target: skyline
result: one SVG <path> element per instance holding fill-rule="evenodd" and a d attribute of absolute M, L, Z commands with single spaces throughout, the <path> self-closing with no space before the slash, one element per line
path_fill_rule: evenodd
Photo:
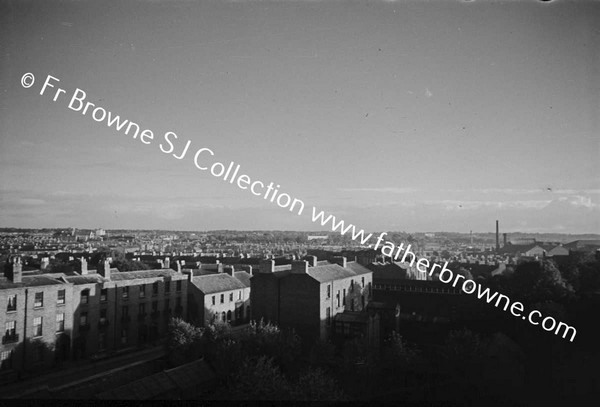
<path fill-rule="evenodd" d="M 111 7 L 89 2 L 48 2 L 37 6 L 1 3 L 2 47 L 0 116 L 2 227 L 99 227 L 110 229 L 214 230 L 320 230 L 309 216 L 297 216 L 195 168 L 191 160 L 177 160 L 158 149 L 166 130 L 214 151 L 216 160 L 239 163 L 250 177 L 275 183 L 292 196 L 366 230 L 477 232 L 492 231 L 497 218 L 505 232 L 600 233 L 600 142 L 598 138 L 600 106 L 600 30 L 592 24 L 600 15 L 598 2 L 403 2 L 367 1 L 363 2 L 251 1 L 232 2 L 134 1 Z M 70 91 L 85 89 L 90 101 L 156 132 L 156 141 L 147 146 L 74 111 L 44 95 L 21 86 L 20 79 L 25 72 L 35 73 L 37 82 L 52 74 Z"/>

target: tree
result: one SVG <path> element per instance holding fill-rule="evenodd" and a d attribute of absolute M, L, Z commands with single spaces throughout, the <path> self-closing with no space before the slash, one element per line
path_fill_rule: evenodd
<path fill-rule="evenodd" d="M 507 291 L 517 299 L 521 301 L 530 303 L 548 300 L 556 300 L 565 296 L 568 291 L 565 283 L 555 263 L 550 260 L 545 260 L 541 262 L 528 262 L 520 264 L 512 275 L 507 276 L 506 283 Z"/>
<path fill-rule="evenodd" d="M 199 358 L 202 354 L 202 345 L 201 341 L 204 334 L 204 330 L 178 318 L 172 318 L 169 323 L 166 347 L 167 358 L 171 364 L 177 366 Z"/>

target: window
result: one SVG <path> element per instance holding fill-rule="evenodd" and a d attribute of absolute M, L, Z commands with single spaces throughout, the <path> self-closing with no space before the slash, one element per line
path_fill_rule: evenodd
<path fill-rule="evenodd" d="M 233 302 L 234 297 L 233 293 L 234 292 L 230 293 L 229 297 L 229 301 L 232 302 Z"/>
<path fill-rule="evenodd" d="M 336 299 L 337 307 L 340 307 L 340 291 L 338 290 L 336 295 Z"/>
<path fill-rule="evenodd" d="M 331 298 L 331 285 L 327 285 L 327 299 Z"/>
<path fill-rule="evenodd" d="M 343 298 L 342 296 L 343 302 L 342 300 L 344 307 L 345 305 L 346 293 L 346 289 L 343 289 Z"/>
<path fill-rule="evenodd" d="M 232 317 L 232 313 L 230 309 L 227 313 L 227 320 L 228 322 L 231 321 Z"/>
<path fill-rule="evenodd" d="M 153 313 L 157 313 L 158 311 L 158 303 L 157 301 L 153 301 L 152 304 L 152 311 Z"/>
<path fill-rule="evenodd" d="M 365 284 L 364 281 L 364 277 L 362 277 L 361 280 L 361 285 L 363 289 Z"/>
<path fill-rule="evenodd" d="M 213 295 L 212 298 L 212 305 L 215 305 L 216 303 L 216 296 Z"/>
<path fill-rule="evenodd" d="M 353 292 L 354 288 L 354 280 L 351 280 L 350 288 L 350 292 Z"/>
<path fill-rule="evenodd" d="M 331 309 L 332 308 L 328 307 L 326 309 L 326 322 L 327 326 L 330 326 L 331 324 Z"/>
<path fill-rule="evenodd" d="M 128 330 L 126 329 L 122 329 L 121 332 L 121 343 L 123 344 L 127 344 L 128 340 Z"/>
<path fill-rule="evenodd" d="M 222 322 L 226 322 L 226 313 L 224 310 L 222 313 Z"/>
<path fill-rule="evenodd" d="M 100 312 L 100 318 L 99 322 L 102 326 L 103 325 L 107 324 L 107 309 L 101 309 Z"/>
<path fill-rule="evenodd" d="M 164 286 L 165 294 L 170 293 L 170 281 L 165 281 Z"/>
<path fill-rule="evenodd" d="M 153 296 L 157 296 L 158 295 L 159 285 L 158 281 L 157 281 L 153 283 L 152 288 L 152 294 Z"/>
<path fill-rule="evenodd" d="M 89 289 L 86 289 L 81 292 L 81 304 L 87 304 L 89 301 Z"/>
<path fill-rule="evenodd" d="M 122 306 L 122 317 L 127 317 L 129 314 L 129 307 L 127 306 Z"/>
<path fill-rule="evenodd" d="M 126 286 L 122 288 L 122 298 L 124 299 L 128 299 L 129 297 L 129 288 L 130 287 Z"/>
<path fill-rule="evenodd" d="M 143 316 L 144 314 L 145 316 L 145 303 L 141 303 L 143 304 L 139 304 L 138 313 L 138 314 Z"/>
<path fill-rule="evenodd" d="M 2 339 L 2 343 L 4 344 L 8 343 L 17 342 L 18 340 L 18 336 L 16 332 L 16 321 L 9 321 L 5 323 L 5 334 L 3 338 Z"/>
<path fill-rule="evenodd" d="M 223 304 L 224 302 L 224 294 L 221 294 L 220 297 L 220 303 Z"/>
<path fill-rule="evenodd" d="M 145 288 L 146 288 L 145 285 L 140 285 L 139 288 L 139 298 L 145 298 L 146 291 Z"/>
<path fill-rule="evenodd" d="M 60 313 L 56 315 L 56 332 L 63 332 L 64 330 L 64 321 L 65 315 L 64 313 Z"/>
<path fill-rule="evenodd" d="M 104 288 L 102 289 L 101 290 L 100 297 L 100 301 L 102 302 L 106 302 L 107 300 L 108 289 Z"/>
<path fill-rule="evenodd" d="M 242 296 L 242 291 L 239 291 L 238 296 L 238 300 L 241 300 Z"/>
<path fill-rule="evenodd" d="M 43 292 L 37 292 L 39 293 L 35 293 L 34 303 L 34 307 L 43 307 Z"/>
<path fill-rule="evenodd" d="M 0 354 L 0 369 L 6 368 L 9 369 L 11 368 L 12 354 L 12 350 L 7 350 L 9 351 L 2 351 Z"/>
<path fill-rule="evenodd" d="M 8 297 L 7 308 L 7 312 L 16 311 L 17 307 L 16 303 L 17 297 L 16 293 L 15 295 L 9 295 Z"/>
<path fill-rule="evenodd" d="M 80 324 L 79 322 L 80 327 L 82 327 L 87 326 L 88 322 L 88 313 L 86 312 L 82 312 L 80 315 Z"/>
<path fill-rule="evenodd" d="M 179 292 L 182 290 L 182 282 L 183 281 L 179 280 L 177 281 L 176 282 L 176 291 Z"/>
<path fill-rule="evenodd" d="M 36 337 L 42 336 L 42 321 L 43 321 L 42 317 L 35 317 L 33 321 L 33 336 Z"/>
<path fill-rule="evenodd" d="M 65 291 L 64 289 L 62 290 L 58 290 L 57 303 L 59 305 L 65 304 Z"/>

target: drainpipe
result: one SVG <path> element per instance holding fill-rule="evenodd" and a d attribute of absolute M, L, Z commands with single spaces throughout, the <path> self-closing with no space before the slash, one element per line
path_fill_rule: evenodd
<path fill-rule="evenodd" d="M 25 298 L 24 315 L 23 336 L 23 359 L 22 368 L 23 372 L 25 370 L 26 362 L 26 342 L 27 336 L 26 338 L 27 324 L 27 320 L 28 298 L 28 289 L 25 289 Z"/>

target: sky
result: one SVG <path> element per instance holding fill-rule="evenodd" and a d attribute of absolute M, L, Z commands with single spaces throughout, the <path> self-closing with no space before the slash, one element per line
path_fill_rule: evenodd
<path fill-rule="evenodd" d="M 16 2 L 0 0 L 0 226 L 30 228 L 53 227 L 195 230 L 324 230 L 310 219 L 313 206 L 366 230 L 492 232 L 497 218 L 502 232 L 600 233 L 600 1 L 339 1 L 249 0 L 227 1 L 74 1 Z M 203 164 L 236 162 L 251 179 L 282 186 L 279 190 L 306 203 L 300 216 L 195 167 L 193 156 L 199 148 L 210 148 L 215 157 L 202 153 Z M 86 114 L 67 107 L 77 87 L 87 93 L 86 101 L 154 132 L 149 145 Z M 189 153 L 181 160 L 160 151 L 167 131 L 176 133 L 175 154 L 191 139 Z M 33 73 L 35 83 L 28 89 L 20 83 L 24 74 Z M 48 74 L 60 80 L 39 95 Z M 56 87 L 66 91 L 53 101 Z"/>

